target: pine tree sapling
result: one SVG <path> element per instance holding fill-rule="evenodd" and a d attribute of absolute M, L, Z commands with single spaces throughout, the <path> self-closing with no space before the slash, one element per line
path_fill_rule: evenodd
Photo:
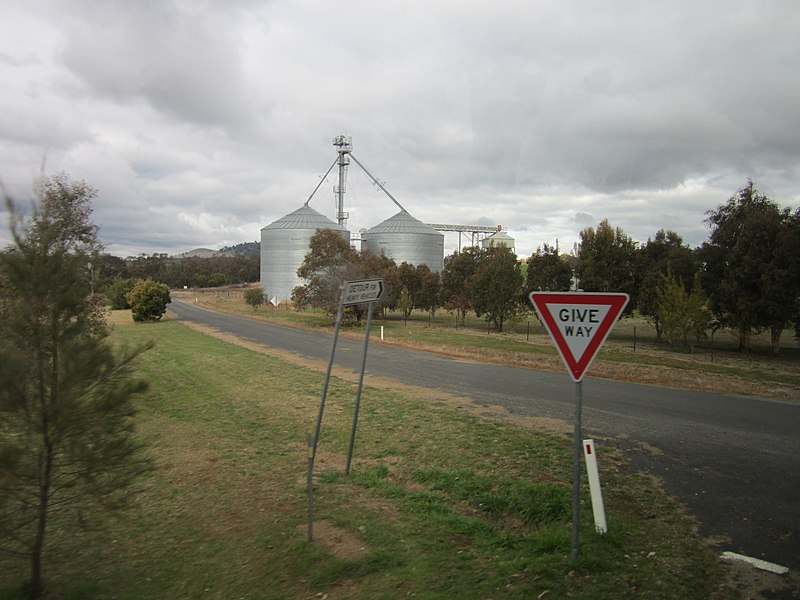
<path fill-rule="evenodd" d="M 146 386 L 133 376 L 133 361 L 144 347 L 119 355 L 108 341 L 102 307 L 93 295 L 89 263 L 100 250 L 95 227 L 89 219 L 94 191 L 83 183 L 73 183 L 60 174 L 40 182 L 39 201 L 28 220 L 19 216 L 13 202 L 7 198 L 13 245 L 0 254 L 0 464 L 0 551 L 30 559 L 30 598 L 39 597 L 43 590 L 43 552 L 50 519 L 56 512 L 62 524 L 77 513 L 89 516 L 98 508 L 118 509 L 129 499 L 129 485 L 149 466 L 132 432 L 133 397 Z"/>

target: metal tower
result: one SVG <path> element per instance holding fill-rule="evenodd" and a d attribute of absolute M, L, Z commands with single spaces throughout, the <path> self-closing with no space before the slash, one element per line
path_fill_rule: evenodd
<path fill-rule="evenodd" d="M 337 197 L 337 221 L 339 225 L 344 227 L 349 216 L 344 210 L 344 196 L 346 189 L 346 184 L 347 168 L 350 163 L 350 154 L 352 150 L 352 139 L 350 136 L 338 135 L 333 140 L 333 145 L 337 147 L 338 157 L 337 161 L 339 173 L 338 180 L 338 184 L 334 186 L 333 190 Z"/>

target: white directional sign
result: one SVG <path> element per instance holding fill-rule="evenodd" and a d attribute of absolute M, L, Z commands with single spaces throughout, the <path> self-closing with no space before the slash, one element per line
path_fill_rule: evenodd
<path fill-rule="evenodd" d="M 620 293 L 595 293 L 573 292 L 566 293 L 532 292 L 530 298 L 557 347 L 562 358 L 573 380 L 579 383 L 629 300 L 628 294 Z"/>
<path fill-rule="evenodd" d="M 366 280 L 353 281 L 345 283 L 342 305 L 346 306 L 350 305 L 377 301 L 381 297 L 383 289 L 383 279 L 370 279 Z"/>

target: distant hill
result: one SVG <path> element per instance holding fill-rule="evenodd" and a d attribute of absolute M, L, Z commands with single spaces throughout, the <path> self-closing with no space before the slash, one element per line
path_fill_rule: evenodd
<path fill-rule="evenodd" d="M 173 256 L 173 258 L 207 258 L 225 256 L 240 256 L 247 257 L 260 255 L 260 243 L 256 241 L 252 242 L 245 242 L 231 246 L 224 247 L 218 250 L 214 250 L 206 248 L 198 248 L 182 253 Z"/>
<path fill-rule="evenodd" d="M 239 255 L 247 257 L 252 256 L 260 256 L 260 244 L 257 240 L 252 242 L 245 242 L 231 246 L 227 246 L 222 248 L 218 251 L 220 255 L 232 256 Z"/>
<path fill-rule="evenodd" d="M 174 255 L 174 258 L 208 258 L 218 256 L 221 254 L 217 251 L 206 248 L 197 248 L 180 254 Z"/>

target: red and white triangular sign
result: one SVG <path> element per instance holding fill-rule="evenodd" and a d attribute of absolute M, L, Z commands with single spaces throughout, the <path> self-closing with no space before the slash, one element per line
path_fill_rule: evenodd
<path fill-rule="evenodd" d="M 625 293 L 547 292 L 532 292 L 529 297 L 531 302 L 536 309 L 555 344 L 573 380 L 580 382 L 629 300 L 629 296 Z"/>

